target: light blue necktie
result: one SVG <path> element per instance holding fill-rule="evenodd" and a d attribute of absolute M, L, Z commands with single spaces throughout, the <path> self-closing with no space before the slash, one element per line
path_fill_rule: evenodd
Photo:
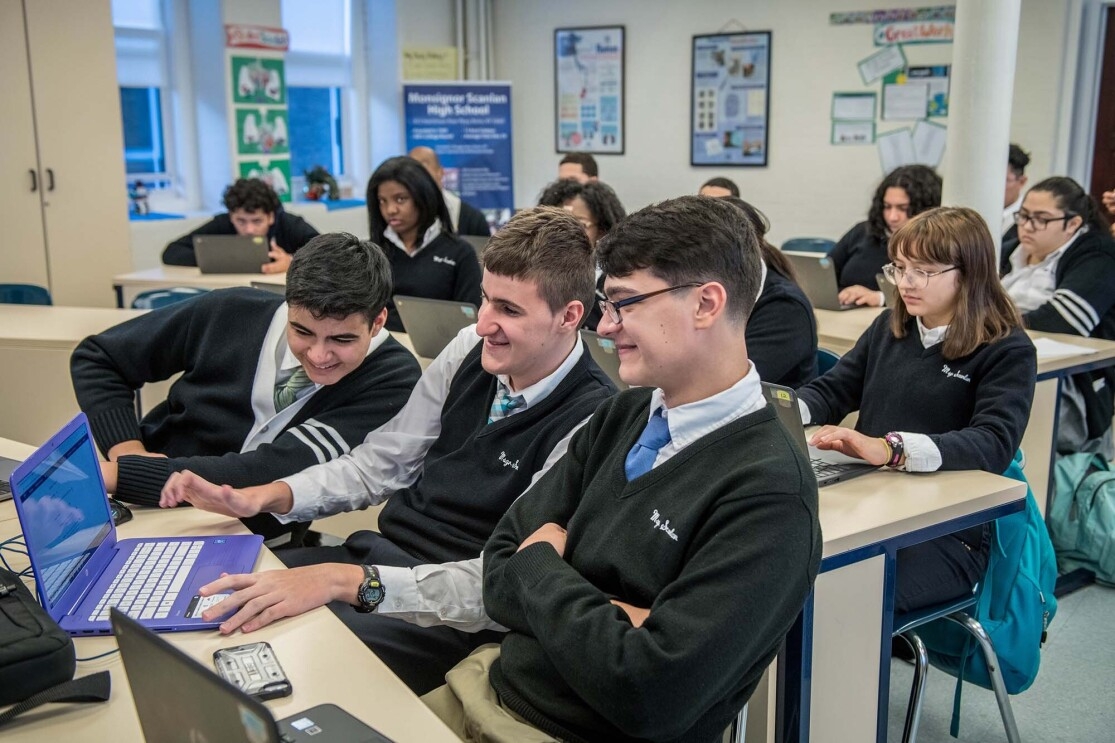
<path fill-rule="evenodd" d="M 625 471 L 629 482 L 651 470 L 660 449 L 672 440 L 667 423 L 662 414 L 662 409 L 658 408 L 653 414 L 643 432 L 627 456 L 625 463 Z"/>
<path fill-rule="evenodd" d="M 503 384 L 499 382 L 497 393 L 493 400 L 488 421 L 489 424 L 507 417 L 514 411 L 525 404 L 525 398 L 521 395 L 512 395 L 510 390 Z"/>

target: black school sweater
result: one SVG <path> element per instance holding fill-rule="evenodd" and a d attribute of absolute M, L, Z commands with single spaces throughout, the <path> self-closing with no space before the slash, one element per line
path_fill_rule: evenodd
<path fill-rule="evenodd" d="M 817 334 L 815 317 L 811 304 L 797 284 L 768 267 L 766 278 L 762 291 L 747 323 L 745 336 L 748 356 L 756 366 L 763 381 L 796 389 L 816 377 Z"/>
<path fill-rule="evenodd" d="M 909 319 L 905 338 L 895 339 L 890 328 L 891 310 L 884 311 L 830 371 L 797 391 L 808 406 L 814 424 L 836 424 L 852 411 L 860 411 L 856 430 L 874 438 L 895 430 L 928 435 L 941 452 L 943 470 L 981 470 L 999 474 L 1007 468 L 1019 446 L 1029 418 L 1036 378 L 1036 350 L 1023 328 L 1016 328 L 1007 338 L 980 346 L 975 352 L 959 359 L 945 360 L 941 354 L 942 343 L 923 349 L 915 319 Z"/>
<path fill-rule="evenodd" d="M 856 284 L 874 290 L 880 290 L 875 276 L 882 271 L 882 266 L 889 262 L 886 240 L 880 240 L 871 233 L 869 222 L 865 221 L 856 225 L 839 240 L 829 255 L 835 264 L 838 286 L 842 289 Z"/>
<path fill-rule="evenodd" d="M 481 272 L 474 248 L 467 243 L 451 234 L 442 232 L 428 245 L 412 256 L 385 238 L 380 244 L 391 264 L 395 295 L 412 296 L 433 299 L 469 302 L 479 307 L 481 300 L 480 284 Z M 387 330 L 401 332 L 405 330 L 392 301 L 388 301 Z"/>
<path fill-rule="evenodd" d="M 209 222 L 168 244 L 162 255 L 162 263 L 166 265 L 197 266 L 196 256 L 193 245 L 193 236 L 198 235 L 236 235 L 237 231 L 227 212 L 216 216 Z M 273 238 L 277 245 L 287 252 L 293 254 L 311 239 L 320 233 L 300 216 L 287 213 L 280 209 L 275 215 L 275 222 L 269 229 L 267 236 L 268 244 Z"/>
<path fill-rule="evenodd" d="M 120 441 L 140 439 L 149 451 L 163 453 L 169 458 L 120 457 L 116 495 L 127 502 L 156 505 L 165 480 L 174 472 L 188 469 L 211 481 L 241 487 L 269 482 L 336 457 L 362 442 L 367 433 L 391 419 L 404 406 L 421 372 L 413 355 L 390 337 L 342 380 L 316 391 L 273 441 L 245 454 L 239 452 L 254 423 L 251 395 L 262 344 L 282 297 L 251 289 L 236 288 L 217 291 L 149 313 L 85 339 L 72 354 L 71 372 L 78 404 L 89 417 L 94 437 L 103 454 Z M 135 391 L 147 382 L 164 380 L 181 371 L 182 375 L 170 388 L 167 398 L 137 422 L 134 403 Z"/>
<path fill-rule="evenodd" d="M 477 344 L 463 361 L 453 379 L 442 410 L 440 434 L 424 458 L 421 478 L 411 487 L 392 493 L 378 518 L 379 531 L 392 542 L 423 561 L 434 563 L 470 559 L 479 554 L 491 533 L 512 502 L 525 491 L 558 442 L 594 411 L 601 402 L 616 392 L 614 386 L 584 347 L 581 357 L 552 393 L 526 410 L 489 424 L 488 418 L 498 379 L 484 370 L 481 363 L 482 344 Z"/>
<path fill-rule="evenodd" d="M 809 465 L 769 407 L 716 429 L 630 484 L 624 474 L 624 459 L 647 423 L 650 389 L 625 391 L 600 407 L 587 426 L 576 434 L 567 455 L 509 510 L 485 548 L 484 602 L 488 615 L 510 629 L 489 678 L 503 703 L 534 725 L 570 741 L 715 741 L 749 697 L 801 609 L 818 570 L 822 551 L 816 483 Z M 553 521 L 569 530 L 564 560 L 548 544 L 535 544 L 517 553 L 518 545 L 544 523 Z M 651 609 L 642 628 L 634 628 L 610 598 Z"/>

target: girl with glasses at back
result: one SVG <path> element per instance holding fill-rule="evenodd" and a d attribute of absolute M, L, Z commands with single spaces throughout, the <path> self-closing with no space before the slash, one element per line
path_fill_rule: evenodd
<path fill-rule="evenodd" d="M 810 444 L 904 471 L 977 470 L 1000 473 L 1006 470 L 1019 446 L 1028 421 L 1036 380 L 1036 352 L 1009 297 L 996 279 L 994 242 L 985 221 L 971 208 L 937 208 L 914 217 L 890 238 L 885 276 L 896 284 L 901 300 L 893 310 L 885 310 L 832 370 L 798 391 L 804 421 L 822 426 L 811 438 Z M 970 592 L 986 570 L 990 547 L 990 527 L 979 526 L 898 551 L 895 611 L 903 612 L 957 598 Z M 854 430 L 837 425 L 850 413 L 860 411 Z"/>
<path fill-rule="evenodd" d="M 1029 189 L 1015 218 L 1018 229 L 1019 244 L 1004 249 L 1000 267 L 1004 286 L 1022 314 L 1024 326 L 1036 330 L 1115 340 L 1115 243 L 1110 236 L 1107 219 L 1094 199 L 1074 180 L 1064 177 L 1050 177 Z M 1096 452 L 1111 460 L 1115 454 L 1112 444 L 1113 389 L 1115 369 L 1107 368 L 1070 377 L 1062 387 L 1057 446 L 1059 453 Z"/>

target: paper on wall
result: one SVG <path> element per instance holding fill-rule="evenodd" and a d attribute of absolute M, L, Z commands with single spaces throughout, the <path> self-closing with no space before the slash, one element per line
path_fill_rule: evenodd
<path fill-rule="evenodd" d="M 947 131 L 945 126 L 927 121 L 918 121 L 915 125 L 912 137 L 916 154 L 917 162 L 931 167 L 936 168 L 942 160 L 947 138 Z"/>
<path fill-rule="evenodd" d="M 906 60 L 900 46 L 888 46 L 858 63 L 858 68 L 864 84 L 870 84 L 890 73 L 906 66 Z"/>
<path fill-rule="evenodd" d="M 882 117 L 885 120 L 916 120 L 925 118 L 927 114 L 929 97 L 929 85 L 925 83 L 907 83 L 902 85 L 896 84 L 884 84 L 883 96 Z"/>
<path fill-rule="evenodd" d="M 915 147 L 910 129 L 905 128 L 881 134 L 877 138 L 877 145 L 881 163 L 884 174 L 888 174 L 896 168 L 904 165 L 915 164 L 917 160 Z"/>

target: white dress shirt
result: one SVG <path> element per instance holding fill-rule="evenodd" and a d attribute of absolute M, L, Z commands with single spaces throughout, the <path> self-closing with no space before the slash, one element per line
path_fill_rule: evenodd
<path fill-rule="evenodd" d="M 1020 209 L 1024 195 L 1020 192 L 1018 198 L 1011 204 L 1004 208 L 1001 225 L 1001 235 L 1005 235 L 1009 231 L 1011 227 L 1015 225 L 1014 218 L 1015 213 Z"/>
<path fill-rule="evenodd" d="M 453 226 L 453 229 L 459 232 L 459 221 L 461 209 L 461 198 L 454 193 L 443 188 L 441 192 L 450 216 L 450 221 Z"/>
<path fill-rule="evenodd" d="M 432 225 L 428 228 L 420 242 L 413 252 L 410 251 L 397 233 L 389 225 L 384 232 L 384 237 L 405 252 L 408 256 L 412 257 L 417 254 L 441 234 L 442 229 L 440 220 L 436 219 Z"/>
<path fill-rule="evenodd" d="M 1049 301 L 1056 289 L 1056 272 L 1059 260 L 1080 235 L 1087 231 L 1087 227 L 1082 227 L 1063 245 L 1036 264 L 1028 265 L 1028 251 L 1024 245 L 1020 245 L 1010 256 L 1011 270 L 1002 280 L 1003 285 L 1019 310 L 1024 313 L 1034 310 Z"/>

